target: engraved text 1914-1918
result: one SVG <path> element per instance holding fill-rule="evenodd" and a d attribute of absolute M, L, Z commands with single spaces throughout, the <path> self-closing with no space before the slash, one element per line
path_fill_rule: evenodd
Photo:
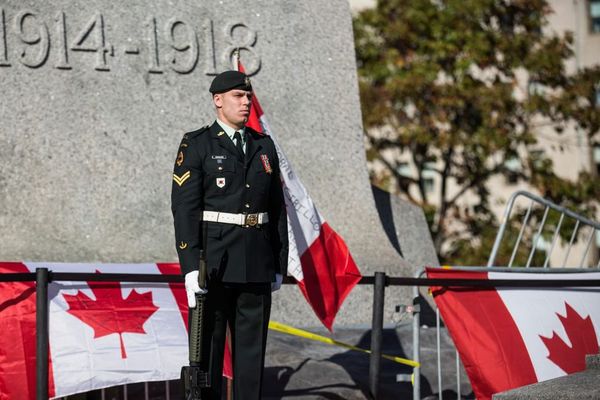
<path fill-rule="evenodd" d="M 83 24 L 70 23 L 68 15 L 60 10 L 50 19 L 31 10 L 21 10 L 11 15 L 4 9 L 0 8 L 0 67 L 12 67 L 20 64 L 34 70 L 48 65 L 59 70 L 71 70 L 91 63 L 95 71 L 110 71 L 123 57 L 136 58 L 135 62 L 143 63 L 150 74 L 161 74 L 172 71 L 178 74 L 189 74 L 197 70 L 200 64 L 204 67 L 202 72 L 207 75 L 217 75 L 220 66 L 230 66 L 233 52 L 237 49 L 243 50 L 247 73 L 253 76 L 260 68 L 260 58 L 256 50 L 257 32 L 241 21 L 224 24 L 220 43 L 215 40 L 215 22 L 206 18 L 196 25 L 178 17 L 162 20 L 151 16 L 142 20 L 138 30 L 142 38 L 127 38 L 118 43 L 107 36 L 109 19 L 99 12 L 92 12 Z"/>

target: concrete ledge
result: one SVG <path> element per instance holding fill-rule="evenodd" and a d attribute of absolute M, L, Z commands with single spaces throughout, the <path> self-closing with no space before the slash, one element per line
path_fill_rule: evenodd
<path fill-rule="evenodd" d="M 586 355 L 586 370 L 600 370 L 600 354 L 596 355 Z"/>
<path fill-rule="evenodd" d="M 593 399 L 600 399 L 600 355 L 588 355 L 586 358 L 586 370 L 566 376 L 526 386 L 497 394 L 493 396 L 493 400 L 546 400 L 563 399 L 567 400 L 572 399 L 582 400 Z"/>

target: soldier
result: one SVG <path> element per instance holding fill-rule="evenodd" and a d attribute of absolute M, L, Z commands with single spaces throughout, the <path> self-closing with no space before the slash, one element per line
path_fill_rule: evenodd
<path fill-rule="evenodd" d="M 287 224 L 277 153 L 272 139 L 246 126 L 250 114 L 252 91 L 250 79 L 239 71 L 226 71 L 215 77 L 210 87 L 217 117 L 213 124 L 184 135 L 179 148 L 174 168 L 172 191 L 172 210 L 174 218 L 176 245 L 190 308 L 195 307 L 195 293 L 207 290 L 205 329 L 203 333 L 203 349 L 210 349 L 210 357 L 203 357 L 204 368 L 209 372 L 211 386 L 201 398 L 221 399 L 222 367 L 227 322 L 231 330 L 234 379 L 234 399 L 259 399 L 261 394 L 265 349 L 271 302 L 271 291 L 279 288 L 286 272 L 288 251 Z M 208 273 L 208 288 L 200 288 L 198 282 L 199 250 L 205 245 Z"/>

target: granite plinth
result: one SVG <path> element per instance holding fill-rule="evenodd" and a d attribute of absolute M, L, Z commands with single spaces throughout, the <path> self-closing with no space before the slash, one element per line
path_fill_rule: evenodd
<path fill-rule="evenodd" d="M 364 275 L 380 270 L 392 275 L 413 276 L 414 268 L 400 256 L 384 232 L 370 188 L 363 140 L 350 9 L 346 0 L 307 2 L 209 0 L 202 2 L 171 0 L 114 2 L 106 0 L 68 1 L 5 0 L 0 7 L 0 86 L 3 92 L 0 113 L 0 260 L 124 263 L 177 261 L 170 204 L 172 169 L 181 135 L 213 121 L 214 115 L 208 87 L 216 73 L 231 68 L 231 54 L 237 47 L 273 131 L 326 221 L 344 238 Z M 272 316 L 285 322 L 319 323 L 296 288 L 286 287 L 276 296 Z M 361 287 L 351 294 L 337 320 L 341 324 L 370 324 L 371 290 Z M 409 291 L 392 289 L 386 315 L 398 301 L 409 302 Z"/>

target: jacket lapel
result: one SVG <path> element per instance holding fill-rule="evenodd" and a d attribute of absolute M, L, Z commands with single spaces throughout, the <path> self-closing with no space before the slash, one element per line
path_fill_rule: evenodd
<path fill-rule="evenodd" d="M 247 140 L 246 145 L 246 150 L 245 165 L 248 166 L 252 160 L 254 156 L 262 147 L 256 140 L 255 135 L 257 134 L 248 128 L 246 128 L 247 135 L 246 136 Z"/>

